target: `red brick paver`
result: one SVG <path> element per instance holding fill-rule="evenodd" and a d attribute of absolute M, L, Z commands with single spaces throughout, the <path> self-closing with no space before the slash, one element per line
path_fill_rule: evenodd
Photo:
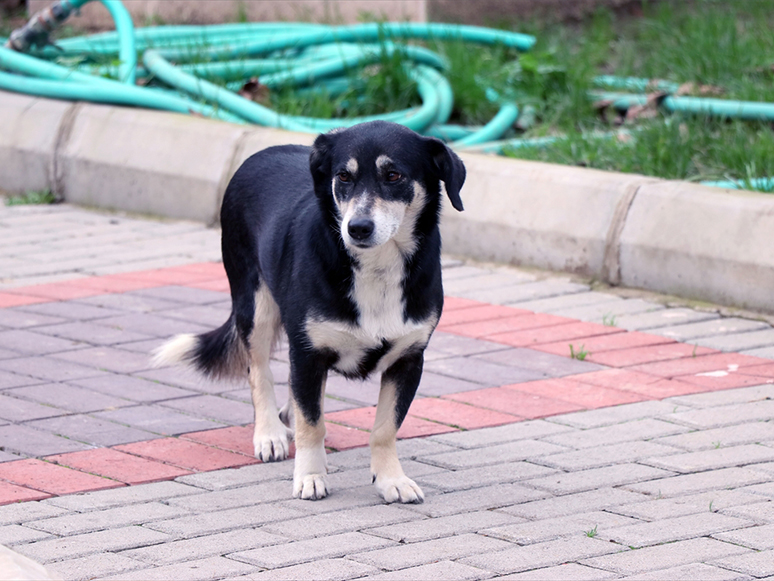
<path fill-rule="evenodd" d="M 195 471 L 207 471 L 241 466 L 259 462 L 254 458 L 193 442 L 173 437 L 169 437 L 123 445 L 113 447 L 121 451 Z"/>
<path fill-rule="evenodd" d="M 5 480 L 17 485 L 56 495 L 71 494 L 69 493 L 99 490 L 124 486 L 121 482 L 70 469 L 36 459 L 27 459 L 0 464 L 0 479 Z"/>
<path fill-rule="evenodd" d="M 46 457 L 48 461 L 85 472 L 113 479 L 128 484 L 139 484 L 167 480 L 192 473 L 188 470 L 123 452 L 110 448 L 96 449 L 57 455 Z"/>

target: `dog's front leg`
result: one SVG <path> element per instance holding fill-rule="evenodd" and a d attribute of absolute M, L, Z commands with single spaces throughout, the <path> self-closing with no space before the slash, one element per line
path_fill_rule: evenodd
<path fill-rule="evenodd" d="M 327 368 L 313 362 L 306 361 L 304 357 L 294 358 L 291 354 L 291 387 L 294 405 L 296 450 L 294 472 L 293 497 L 308 500 L 321 499 L 328 495 L 327 482 L 327 461 L 324 443 L 326 431 L 323 413 L 323 403 L 327 373 Z"/>
<path fill-rule="evenodd" d="M 389 503 L 399 501 L 403 503 L 421 503 L 425 499 L 422 490 L 416 483 L 405 475 L 398 458 L 396 446 L 396 435 L 407 413 L 420 382 L 423 365 L 423 353 L 419 352 L 402 357 L 383 373 L 374 427 L 370 440 L 371 454 L 371 468 L 373 481 L 380 495 Z"/>

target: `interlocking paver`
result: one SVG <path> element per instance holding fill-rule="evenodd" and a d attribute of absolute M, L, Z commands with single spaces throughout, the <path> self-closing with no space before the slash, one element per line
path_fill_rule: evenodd
<path fill-rule="evenodd" d="M 129 572 L 123 572 L 116 575 L 104 578 L 105 581 L 111 580 L 120 581 L 165 581 L 171 579 L 185 579 L 189 581 L 208 581 L 222 578 L 226 576 L 233 577 L 254 571 L 254 567 L 223 557 L 210 557 L 210 558 L 194 560 L 183 563 L 175 564 Z"/>
<path fill-rule="evenodd" d="M 523 462 L 506 462 L 480 467 L 452 471 L 443 471 L 421 476 L 417 479 L 421 484 L 426 484 L 434 488 L 448 492 L 486 486 L 498 483 L 516 482 L 554 473 L 553 469 L 522 461 Z M 411 472 L 412 476 L 416 476 L 416 472 Z"/>
<path fill-rule="evenodd" d="M 120 488 L 91 493 L 87 493 L 57 497 L 46 500 L 45 504 L 73 511 L 82 512 L 105 509 L 127 505 L 144 503 L 173 498 L 191 494 L 197 494 L 202 491 L 195 487 L 172 481 L 167 481 Z M 42 518 L 32 515 L 31 519 Z"/>
<path fill-rule="evenodd" d="M 632 483 L 652 480 L 666 477 L 673 473 L 666 471 L 632 463 L 625 463 L 616 465 L 577 471 L 570 473 L 559 473 L 531 480 L 526 483 L 539 489 L 546 490 L 558 495 L 598 489 L 604 487 L 613 487 Z"/>
<path fill-rule="evenodd" d="M 46 539 L 52 537 L 48 533 L 36 530 L 27 526 L 12 524 L 8 525 L 0 526 L 0 545 L 9 546 L 25 543 L 30 543 Z"/>
<path fill-rule="evenodd" d="M 350 579 L 361 578 L 366 574 L 370 580 L 372 574 L 378 574 L 380 570 L 374 567 L 343 558 L 336 558 L 332 559 L 321 559 L 314 562 L 267 570 L 247 576 L 242 578 L 259 581 L 263 580 L 268 581 L 272 580 L 283 581 L 290 579 L 312 579 L 323 581 L 342 581 Z"/>
<path fill-rule="evenodd" d="M 671 414 L 669 419 L 693 428 L 714 428 L 754 421 L 766 421 L 774 419 L 774 401 L 767 400 L 754 402 L 679 412 Z"/>
<path fill-rule="evenodd" d="M 616 318 L 616 326 L 630 330 L 650 330 L 662 327 L 705 321 L 719 318 L 717 312 L 701 311 L 685 308 L 670 308 L 635 314 L 623 315 Z"/>
<path fill-rule="evenodd" d="M 692 340 L 713 336 L 718 336 L 770 329 L 769 325 L 763 322 L 735 317 L 723 317 L 725 318 L 658 328 L 650 332 L 685 342 L 695 342 Z"/>
<path fill-rule="evenodd" d="M 50 432 L 74 442 L 82 442 L 91 446 L 110 446 L 146 440 L 158 436 L 152 432 L 134 428 L 122 424 L 86 414 L 75 414 L 68 416 L 63 416 L 46 419 L 31 421 L 26 424 L 36 429 Z M 57 452 L 48 452 L 48 454 L 64 453 L 72 450 L 61 450 Z"/>
<path fill-rule="evenodd" d="M 602 511 L 594 511 L 587 513 L 579 514 L 495 527 L 481 530 L 481 534 L 501 539 L 521 545 L 525 545 L 548 541 L 563 537 L 576 536 L 583 534 L 599 534 L 613 527 L 619 527 L 640 522 L 632 518 L 617 515 Z"/>
<path fill-rule="evenodd" d="M 661 581 L 665 579 L 694 579 L 704 581 L 746 581 L 753 578 L 735 572 L 702 563 L 693 563 L 691 564 L 678 566 L 660 570 L 623 577 L 626 581 Z"/>
<path fill-rule="evenodd" d="M 219 421 L 230 424 L 245 424 L 251 422 L 255 416 L 252 404 L 235 401 L 215 395 L 206 394 L 183 398 L 179 398 L 163 402 L 159 404 L 194 416 Z"/>
<path fill-rule="evenodd" d="M 774 330 L 767 326 L 761 330 L 701 338 L 694 341 L 698 344 L 726 352 L 746 352 L 751 350 L 766 349 L 771 349 L 774 344 Z M 747 353 L 751 355 L 755 355 L 755 353 Z"/>
<path fill-rule="evenodd" d="M 676 413 L 682 410 L 681 406 L 662 401 L 647 401 L 622 405 L 610 408 L 605 408 L 562 415 L 551 420 L 570 426 L 581 428 L 597 428 L 621 423 L 626 421 L 644 418 L 652 418 Z"/>
<path fill-rule="evenodd" d="M 494 527 L 523 522 L 525 520 L 514 516 L 493 511 L 485 510 L 486 511 L 469 512 L 460 514 L 410 521 L 404 523 L 365 529 L 367 533 L 387 538 L 402 543 L 410 543 L 458 535 L 468 533 L 476 533 Z"/>
<path fill-rule="evenodd" d="M 25 425 L 9 425 L 0 426 L 0 441 L 4 450 L 30 457 L 42 457 L 48 455 L 78 451 L 88 449 L 90 445 L 31 428 Z"/>
<path fill-rule="evenodd" d="M 634 441 L 559 453 L 545 456 L 535 461 L 547 466 L 569 471 L 578 470 L 586 470 L 614 464 L 626 463 L 653 457 L 668 455 L 676 452 L 675 447 L 644 441 Z M 666 469 L 670 468 L 657 464 L 651 464 Z"/>
<path fill-rule="evenodd" d="M 374 581 L 414 581 L 418 579 L 442 579 L 450 581 L 470 581 L 489 578 L 493 575 L 478 568 L 465 565 L 452 561 L 439 561 L 434 563 L 378 574 L 368 576 L 367 579 Z"/>
<path fill-rule="evenodd" d="M 698 472 L 702 471 L 735 466 L 755 465 L 755 464 L 774 460 L 774 448 L 753 444 L 747 444 L 729 447 L 719 447 L 701 451 L 678 454 L 649 459 L 645 461 L 647 464 L 669 470 L 682 473 Z"/>
<path fill-rule="evenodd" d="M 526 503 L 549 496 L 545 493 L 516 483 L 511 484 L 488 486 L 473 489 L 426 496 L 424 503 L 417 505 L 407 505 L 406 508 L 433 518 L 471 512 L 477 510 L 487 510 Z"/>
<path fill-rule="evenodd" d="M 532 570 L 498 577 L 504 581 L 583 581 L 596 581 L 617 578 L 618 576 L 614 573 L 574 563 L 566 563 L 557 566 L 547 567 Z"/>
<path fill-rule="evenodd" d="M 92 415 L 97 418 L 128 425 L 135 428 L 156 434 L 173 435 L 189 432 L 222 427 L 221 423 L 191 416 L 154 404 L 142 404 L 134 406 L 122 408 L 115 410 L 97 412 Z"/>
<path fill-rule="evenodd" d="M 623 316 L 636 313 L 649 313 L 663 309 L 663 305 L 638 299 L 627 299 L 625 300 L 608 302 L 594 305 L 582 306 L 555 311 L 556 314 L 586 321 L 593 321 L 610 325 L 618 326 L 618 319 Z"/>
<path fill-rule="evenodd" d="M 763 501 L 760 496 L 739 490 L 723 489 L 714 489 L 706 492 L 671 498 L 663 498 L 626 504 L 607 509 L 621 515 L 629 516 L 649 521 L 655 521 L 693 514 L 716 511 L 747 504 L 759 504 Z"/>
<path fill-rule="evenodd" d="M 187 470 L 122 452 L 111 448 L 101 448 L 97 449 L 58 455 L 48 456 L 47 461 L 52 462 L 86 472 L 106 477 L 129 484 L 138 484 L 170 479 L 191 473 Z"/>
<path fill-rule="evenodd" d="M 477 448 L 525 439 L 539 439 L 558 434 L 573 432 L 572 428 L 556 424 L 543 420 L 531 420 L 502 426 L 461 433 L 452 433 L 432 436 L 429 440 L 464 449 Z"/>
<path fill-rule="evenodd" d="M 612 425 L 581 430 L 571 429 L 556 434 L 548 435 L 544 439 L 549 442 L 578 449 L 588 449 L 606 445 L 611 442 L 624 442 L 642 440 L 647 441 L 664 436 L 689 432 L 688 428 L 669 423 L 659 419 L 646 418 L 627 421 Z"/>
<path fill-rule="evenodd" d="M 510 514 L 530 519 L 541 519 L 557 517 L 606 509 L 620 505 L 625 505 L 643 501 L 648 499 L 644 495 L 617 488 L 601 488 L 596 490 L 569 495 L 549 498 L 515 505 L 501 509 Z"/>
<path fill-rule="evenodd" d="M 85 581 L 96 578 L 102 578 L 109 575 L 145 568 L 147 564 L 113 553 L 108 552 L 94 555 L 61 561 L 49 564 L 45 568 L 65 579 L 76 581 Z"/>
<path fill-rule="evenodd" d="M 711 563 L 731 570 L 750 575 L 756 578 L 767 577 L 774 575 L 774 550 L 767 550 L 748 555 L 731 556 L 711 562 Z"/>
<path fill-rule="evenodd" d="M 81 386 L 93 391 L 135 402 L 145 403 L 156 402 L 177 398 L 188 397 L 197 393 L 191 391 L 136 377 L 116 374 L 105 374 L 97 377 L 74 380 L 68 383 L 72 385 Z"/>
<path fill-rule="evenodd" d="M 33 401 L 27 401 L 24 399 L 19 399 L 19 395 L 23 395 L 28 388 L 7 389 L 4 394 L 0 394 L 0 418 L 10 421 L 17 422 L 22 422 L 37 419 L 45 418 L 67 414 L 66 410 L 61 409 L 47 405 L 42 405 Z M 46 386 L 45 391 L 50 391 L 50 386 Z"/>
<path fill-rule="evenodd" d="M 61 383 L 53 384 L 48 383 L 12 389 L 4 392 L 16 398 L 21 398 L 42 404 L 50 411 L 46 414 L 30 414 L 18 409 L 7 414 L 12 417 L 3 416 L 3 411 L 0 411 L 0 416 L 17 421 L 23 421 L 61 415 L 70 412 L 79 412 L 84 413 L 102 410 L 109 408 L 117 408 L 134 404 L 129 400 L 104 394 L 71 384 Z M 0 410 L 11 408 L 11 402 L 0 404 Z M 30 417 L 36 415 L 39 417 Z"/>
<path fill-rule="evenodd" d="M 571 538 L 550 541 L 523 546 L 512 547 L 493 553 L 488 553 L 463 559 L 459 562 L 497 573 L 504 574 L 558 565 L 563 563 L 621 551 L 624 548 L 614 544 L 587 537 L 584 533 Z"/>
<path fill-rule="evenodd" d="M 508 462 L 515 462 L 548 454 L 566 451 L 566 448 L 537 440 L 520 440 L 512 442 L 496 445 L 486 448 L 486 453 L 482 455 L 482 451 L 477 449 L 463 450 L 423 456 L 422 460 L 444 468 L 449 468 L 454 470 L 500 464 Z"/>
<path fill-rule="evenodd" d="M 757 472 L 748 468 L 738 468 L 734 467 L 705 472 L 686 474 L 634 484 L 626 485 L 626 489 L 657 497 L 671 497 L 702 492 L 709 490 L 744 486 L 767 481 L 770 477 L 762 472 Z"/>

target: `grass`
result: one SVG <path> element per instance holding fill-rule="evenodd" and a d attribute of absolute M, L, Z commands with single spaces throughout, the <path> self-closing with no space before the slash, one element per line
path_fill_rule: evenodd
<path fill-rule="evenodd" d="M 581 361 L 585 360 L 590 354 L 589 352 L 585 350 L 585 346 L 582 345 L 577 352 L 573 345 L 569 344 L 571 358 Z"/>
<path fill-rule="evenodd" d="M 27 192 L 23 194 L 14 196 L 9 196 L 5 198 L 5 205 L 9 206 L 22 205 L 39 205 L 52 204 L 58 201 L 55 195 L 50 190 L 43 190 L 41 191 L 35 191 Z"/>

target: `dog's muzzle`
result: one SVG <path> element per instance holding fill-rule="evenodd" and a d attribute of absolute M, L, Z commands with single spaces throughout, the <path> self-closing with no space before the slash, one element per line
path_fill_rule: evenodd
<path fill-rule="evenodd" d="M 368 243 L 374 232 L 375 228 L 375 224 L 373 220 L 367 217 L 353 217 L 349 222 L 347 226 L 347 231 L 350 237 L 355 243 L 364 245 Z"/>

